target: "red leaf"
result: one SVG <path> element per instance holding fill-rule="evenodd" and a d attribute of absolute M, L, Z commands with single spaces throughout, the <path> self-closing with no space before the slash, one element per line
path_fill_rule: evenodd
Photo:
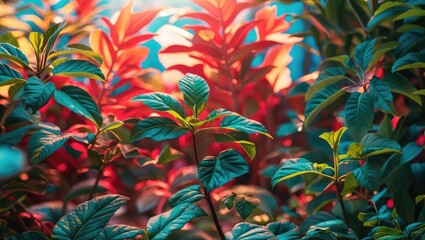
<path fill-rule="evenodd" d="M 153 20 L 156 16 L 162 9 L 152 9 L 154 10 L 149 10 L 132 14 L 130 19 L 130 23 L 127 31 L 127 35 L 132 35 L 137 33 L 138 32 Z"/>

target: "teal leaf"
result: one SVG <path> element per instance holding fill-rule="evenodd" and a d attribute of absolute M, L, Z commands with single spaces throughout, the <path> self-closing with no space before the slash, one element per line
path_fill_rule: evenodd
<path fill-rule="evenodd" d="M 391 88 L 383 81 L 375 77 L 370 81 L 369 90 L 370 95 L 372 98 L 375 109 L 384 111 L 385 112 L 394 115 L 396 115 L 396 111 L 393 104 L 393 97 L 391 93 Z"/>
<path fill-rule="evenodd" d="M 333 179 L 333 168 L 332 168 L 326 164 L 320 164 L 314 163 L 306 159 L 302 158 L 296 159 L 290 159 L 285 162 L 279 169 L 275 174 L 272 179 L 272 185 L 274 186 L 279 183 L 297 176 L 305 174 L 315 174 L 331 179 Z M 329 175 L 330 172 L 332 175 Z M 326 170 L 330 170 L 329 172 Z"/>
<path fill-rule="evenodd" d="M 367 25 L 367 29 L 370 31 L 381 23 L 383 22 L 392 20 L 400 14 L 411 8 L 408 4 L 400 2 L 391 1 L 387 1 L 380 5 L 378 9 L 375 12 L 373 17 L 372 17 Z"/>
<path fill-rule="evenodd" d="M 27 163 L 26 154 L 22 151 L 15 148 L 11 148 L 10 146 L 4 145 L 0 145 L 0 182 L 1 180 L 16 176 L 20 173 L 25 170 Z M 8 206 L 0 206 L 0 212 L 4 212 L 5 208 L 13 207 L 8 204 Z M 5 187 L 3 187 L 5 191 L 3 192 L 7 192 Z M 14 191 L 20 188 L 18 188 L 11 190 Z"/>
<path fill-rule="evenodd" d="M 308 101 L 317 93 L 321 91 L 324 87 L 335 84 L 345 79 L 349 79 L 346 76 L 342 75 L 339 75 L 335 76 L 331 76 L 324 79 L 317 80 L 313 83 L 315 84 L 310 85 L 305 96 L 305 100 Z"/>
<path fill-rule="evenodd" d="M 70 60 L 63 62 L 55 66 L 52 72 L 53 75 L 65 76 L 70 77 L 86 77 L 97 80 L 104 81 L 105 77 L 99 67 L 88 61 L 82 60 Z"/>
<path fill-rule="evenodd" d="M 269 230 L 271 232 L 277 237 L 277 240 L 296 240 L 300 239 L 300 231 L 298 226 L 291 222 L 273 222 L 266 225 L 266 226 Z"/>
<path fill-rule="evenodd" d="M 125 225 L 109 225 L 111 226 L 106 226 L 95 239 L 96 240 L 119 240 L 134 239 L 136 236 L 141 235 L 145 235 L 145 231 L 139 228 L 131 226 Z"/>
<path fill-rule="evenodd" d="M 61 147 L 62 147 L 65 142 L 69 139 L 69 135 L 64 135 L 59 133 L 55 133 L 47 130 L 39 130 L 32 135 L 29 140 L 29 145 L 28 150 L 31 157 L 31 161 L 33 165 L 39 164 Z"/>
<path fill-rule="evenodd" d="M 0 83 L 6 81 L 10 79 L 17 78 L 21 79 L 23 78 L 22 74 L 5 64 L 0 62 Z"/>
<path fill-rule="evenodd" d="M 23 52 L 18 48 L 8 43 L 0 43 L 0 58 L 3 58 L 14 62 L 18 64 L 27 69 L 29 68 L 28 63 L 29 65 L 29 62 L 27 58 Z"/>
<path fill-rule="evenodd" d="M 48 55 L 55 44 L 58 38 L 60 33 L 66 26 L 66 21 L 59 23 L 51 27 L 44 33 L 43 38 L 42 50 L 45 51 L 45 56 L 47 59 L 47 55 Z"/>
<path fill-rule="evenodd" d="M 400 58 L 397 59 L 392 66 L 392 72 L 400 71 L 402 70 L 414 68 L 425 68 L 425 55 L 424 53 L 410 52 L 412 53 L 408 53 Z"/>
<path fill-rule="evenodd" d="M 134 142 L 139 140 L 143 138 L 150 138 L 155 141 L 160 141 L 178 138 L 179 137 L 187 133 L 189 129 L 180 126 L 171 119 L 164 117 L 153 117 L 147 118 L 139 121 L 136 125 L 131 132 L 131 141 Z"/>
<path fill-rule="evenodd" d="M 256 147 L 254 143 L 250 141 L 249 140 L 249 136 L 246 134 L 242 132 L 232 132 L 228 133 L 220 133 L 214 134 L 214 138 L 216 142 L 232 142 L 238 144 L 247 154 L 251 160 L 255 158 L 256 152 Z"/>
<path fill-rule="evenodd" d="M 339 89 L 333 85 L 332 85 L 322 89 L 321 91 L 317 93 L 307 102 L 305 110 L 305 114 L 306 118 L 304 123 L 305 127 L 309 127 L 318 114 L 323 110 L 328 107 L 332 104 L 336 102 L 336 101 L 347 93 L 344 89 Z"/>
<path fill-rule="evenodd" d="M 174 208 L 161 214 L 155 216 L 149 219 L 147 223 L 147 230 L 149 237 L 149 239 L 154 240 L 166 239 L 166 238 L 172 231 L 181 229 L 185 224 L 195 218 L 199 217 L 208 216 L 203 209 L 197 206 L 193 205 L 189 203 L 182 203 Z"/>
<path fill-rule="evenodd" d="M 44 234 L 45 233 L 33 231 L 27 231 L 29 232 L 24 232 L 20 233 L 17 235 L 12 237 L 10 240 L 47 240 L 51 239 Z"/>
<path fill-rule="evenodd" d="M 345 222 L 339 219 L 335 220 L 330 220 L 323 222 L 318 223 L 310 227 L 306 234 L 306 236 L 302 239 L 348 239 L 357 240 L 358 238 L 354 232 L 350 229 L 348 227 Z"/>
<path fill-rule="evenodd" d="M 88 47 L 83 46 L 85 45 L 74 44 L 74 45 L 69 46 L 66 48 L 59 49 L 52 53 L 48 56 L 48 59 L 51 59 L 55 57 L 66 55 L 79 54 L 84 56 L 94 62 L 98 64 L 102 64 L 102 55 L 93 51 L 93 50 Z"/>
<path fill-rule="evenodd" d="M 225 117 L 224 117 L 220 125 L 221 128 L 235 130 L 249 134 L 254 134 L 259 133 L 271 138 L 273 137 L 267 132 L 267 131 L 265 127 L 260 123 L 254 120 L 249 119 L 239 115 L 230 115 Z"/>
<path fill-rule="evenodd" d="M 394 140 L 384 137 L 376 133 L 368 133 L 363 137 L 361 141 L 361 145 L 363 146 L 363 157 L 368 157 L 381 154 L 388 153 L 400 153 L 401 148 L 399 144 Z"/>
<path fill-rule="evenodd" d="M 237 194 L 233 192 L 229 195 L 224 196 L 222 200 L 224 205 L 225 205 L 228 210 L 232 209 L 234 205 L 234 204 Z"/>
<path fill-rule="evenodd" d="M 199 178 L 203 185 L 209 192 L 217 188 L 222 186 L 230 181 L 234 178 L 238 177 L 244 174 L 249 172 L 249 167 L 242 155 L 233 149 L 229 149 L 221 152 L 218 157 L 207 156 L 200 162 L 198 172 Z"/>
<path fill-rule="evenodd" d="M 181 79 L 178 83 L 178 87 L 183 93 L 183 98 L 186 105 L 193 110 L 194 117 L 200 116 L 199 115 L 204 109 L 209 96 L 209 88 L 205 80 L 199 76 L 192 74 L 186 74 L 186 76 Z"/>
<path fill-rule="evenodd" d="M 399 44 L 398 42 L 392 41 L 391 42 L 387 42 L 375 45 L 373 55 L 366 70 L 365 71 L 367 72 L 371 70 L 372 68 L 376 66 L 376 64 L 381 58 L 385 54 L 390 51 L 396 48 Z"/>
<path fill-rule="evenodd" d="M 372 59 L 376 42 L 376 39 L 371 39 L 373 40 L 368 40 L 364 41 L 355 47 L 354 54 L 354 59 L 356 63 L 361 69 L 365 71 L 368 67 L 368 66 Z"/>
<path fill-rule="evenodd" d="M 279 138 L 288 136 L 295 133 L 299 132 L 299 130 L 297 126 L 292 122 L 287 122 L 289 123 L 284 123 L 278 126 L 278 128 L 276 131 L 276 136 Z"/>
<path fill-rule="evenodd" d="M 373 103 L 371 98 L 368 93 L 361 93 L 355 92 L 350 95 L 347 101 L 345 106 L 345 110 L 346 124 L 349 132 L 355 141 L 360 141 L 363 136 L 368 133 L 372 126 L 374 118 Z"/>
<path fill-rule="evenodd" d="M 52 235 L 53 239 L 64 240 L 74 239 L 83 240 L 91 240 L 96 238 L 100 234 L 115 212 L 124 204 L 128 201 L 128 198 L 124 196 L 113 194 L 108 195 L 104 195 L 85 202 L 75 207 L 73 211 L 62 217 L 54 227 Z"/>
<path fill-rule="evenodd" d="M 244 220 L 250 215 L 255 208 L 260 205 L 260 200 L 254 196 L 250 194 L 238 194 L 235 201 L 235 208 L 238 213 L 242 218 Z"/>
<path fill-rule="evenodd" d="M 416 240 L 418 240 L 425 235 L 425 222 L 415 222 L 417 223 L 412 223 L 407 226 L 404 231 L 405 236 L 409 239 Z"/>
<path fill-rule="evenodd" d="M 420 97 L 415 94 L 417 90 L 410 81 L 405 78 L 404 76 L 399 73 L 385 73 L 385 75 L 384 79 L 381 79 L 389 86 L 390 86 L 392 92 L 400 94 L 406 96 L 420 105 L 422 105 L 422 102 Z"/>
<path fill-rule="evenodd" d="M 171 196 L 168 200 L 169 204 L 173 208 L 182 203 L 194 203 L 204 198 L 204 197 L 203 193 L 201 193 L 199 185 L 192 185 L 179 191 Z"/>
<path fill-rule="evenodd" d="M 90 95 L 84 90 L 78 87 L 72 86 L 65 86 L 58 90 L 54 91 L 54 98 L 56 102 L 72 111 L 73 112 L 91 121 L 99 128 L 103 123 L 103 119 L 98 107 Z"/>
<path fill-rule="evenodd" d="M 218 118 L 233 115 L 240 115 L 236 113 L 222 108 L 218 108 L 220 109 L 216 109 L 210 112 L 205 119 L 205 120 L 195 123 L 190 123 L 194 126 L 200 126 L 204 124 L 212 121 Z"/>
<path fill-rule="evenodd" d="M 140 101 L 150 108 L 154 110 L 165 112 L 167 112 L 179 119 L 183 119 L 183 121 L 186 116 L 186 113 L 183 107 L 177 98 L 171 95 L 164 93 L 158 92 L 154 92 L 156 93 L 152 93 L 139 95 L 133 98 L 132 101 Z"/>
<path fill-rule="evenodd" d="M 276 239 L 275 235 L 265 227 L 250 223 L 244 222 L 235 225 L 231 232 L 227 233 L 226 234 L 226 239 L 229 240 L 265 240 Z"/>
<path fill-rule="evenodd" d="M 352 172 L 355 179 L 360 187 L 362 187 L 372 191 L 378 190 L 381 184 L 381 177 L 380 173 L 381 167 L 380 163 L 373 161 L 366 161 L 366 163 Z"/>
<path fill-rule="evenodd" d="M 29 130 L 38 128 L 36 125 L 32 124 L 28 125 L 26 125 L 8 132 L 4 133 L 0 135 L 0 144 L 12 146 L 17 144 L 22 140 L 25 135 Z"/>
<path fill-rule="evenodd" d="M 27 81 L 23 91 L 23 99 L 25 103 L 26 107 L 30 108 L 32 112 L 32 114 L 36 113 L 40 108 L 47 104 L 56 88 L 54 84 L 51 82 L 44 84 L 39 78 L 35 77 L 30 77 Z"/>

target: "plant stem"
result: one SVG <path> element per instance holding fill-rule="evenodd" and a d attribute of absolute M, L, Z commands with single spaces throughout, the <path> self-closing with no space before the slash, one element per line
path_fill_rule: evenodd
<path fill-rule="evenodd" d="M 334 180 L 336 187 L 336 193 L 339 203 L 340 204 L 344 220 L 346 223 L 348 227 L 350 227 L 349 220 L 345 206 L 343 201 L 343 197 L 341 194 L 342 191 L 339 180 L 339 167 L 337 151 L 337 146 L 336 149 L 333 150 L 333 158 L 334 162 L 335 176 Z"/>
<path fill-rule="evenodd" d="M 370 38 L 369 32 L 368 32 L 366 27 L 362 21 L 360 17 L 356 11 L 354 7 L 351 2 L 351 0 L 349 0 L 347 1 L 355 16 L 358 22 L 364 31 L 365 31 L 367 38 Z"/>
<path fill-rule="evenodd" d="M 96 177 L 95 183 L 93 187 L 89 196 L 88 200 L 91 200 L 93 197 L 103 173 L 104 170 L 109 161 L 110 157 L 110 152 L 108 148 L 107 150 L 106 156 L 105 158 L 102 162 L 101 166 L 98 172 L 97 179 Z"/>
<path fill-rule="evenodd" d="M 212 199 L 210 194 L 205 187 L 204 185 L 203 187 L 205 196 L 209 206 L 210 210 L 216 229 L 221 240 L 225 240 L 226 239 L 224 233 L 222 229 L 216 212 L 213 204 Z M 192 139 L 194 151 L 195 158 L 197 165 L 198 169 L 199 168 L 199 164 L 201 162 L 199 161 L 197 148 L 196 139 L 195 133 L 193 131 L 192 135 Z"/>

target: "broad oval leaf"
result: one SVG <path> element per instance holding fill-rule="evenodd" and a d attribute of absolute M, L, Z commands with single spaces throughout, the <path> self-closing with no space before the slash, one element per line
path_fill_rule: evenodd
<path fill-rule="evenodd" d="M 29 124 L 31 125 L 26 125 L 8 132 L 4 133 L 0 135 L 0 144 L 2 144 L 12 146 L 17 144 L 22 140 L 25 135 L 29 130 L 38 128 L 37 125 L 33 124 Z"/>
<path fill-rule="evenodd" d="M 132 239 L 139 235 L 145 235 L 145 231 L 139 228 L 131 226 L 125 225 L 109 225 L 111 226 L 106 226 L 95 239 L 96 240 L 121 240 Z"/>
<path fill-rule="evenodd" d="M 242 175 L 249 172 L 249 167 L 243 156 L 233 149 L 228 149 L 220 153 L 218 157 L 209 156 L 205 158 L 200 162 L 198 172 L 199 178 L 203 185 L 209 192 L 227 183 L 233 179 Z"/>
<path fill-rule="evenodd" d="M 339 144 L 343 136 L 347 129 L 346 127 L 342 127 L 336 131 L 325 132 L 320 135 L 319 137 L 325 140 L 329 145 L 332 149 L 338 149 Z"/>
<path fill-rule="evenodd" d="M 42 50 L 45 54 L 45 58 L 47 58 L 47 54 L 48 55 L 55 44 L 61 32 L 66 26 L 66 21 L 64 21 L 62 22 L 57 24 L 53 26 L 46 30 L 46 31 L 43 35 L 43 39 Z"/>
<path fill-rule="evenodd" d="M 209 88 L 205 80 L 199 76 L 194 74 L 186 74 L 186 76 L 181 79 L 178 83 L 178 87 L 183 93 L 183 98 L 186 105 L 192 109 L 195 117 L 199 116 L 199 115 L 204 109 L 209 96 Z"/>
<path fill-rule="evenodd" d="M 254 120 L 249 119 L 239 115 L 231 115 L 224 117 L 220 125 L 221 128 L 235 130 L 243 132 L 248 134 L 252 134 L 259 133 L 271 138 L 273 137 L 268 133 L 268 132 L 264 126 L 260 123 Z"/>
<path fill-rule="evenodd" d="M 31 109 L 33 114 L 39 110 L 42 107 L 47 104 L 50 99 L 51 96 L 55 90 L 55 85 L 51 82 L 44 84 L 39 78 L 35 77 L 30 77 L 27 81 L 23 91 L 23 99 L 27 107 Z"/>
<path fill-rule="evenodd" d="M 44 130 L 39 130 L 32 135 L 29 140 L 29 145 L 28 150 L 31 157 L 31 161 L 33 165 L 35 165 L 43 161 L 61 147 L 62 147 L 65 142 L 69 139 L 69 135 L 65 135 L 54 133 L 50 131 Z"/>
<path fill-rule="evenodd" d="M 248 217 L 255 208 L 260 205 L 260 200 L 254 196 L 249 194 L 238 194 L 235 201 L 235 208 L 238 213 L 242 218 L 244 220 Z"/>
<path fill-rule="evenodd" d="M 18 64 L 27 69 L 31 68 L 28 66 L 29 62 L 27 58 L 23 52 L 18 48 L 8 43 L 0 43 L 0 58 L 3 58 L 14 62 Z"/>
<path fill-rule="evenodd" d="M 203 209 L 197 206 L 193 205 L 189 203 L 183 203 L 168 211 L 158 215 L 150 218 L 147 223 L 147 230 L 149 237 L 149 239 L 154 240 L 166 239 L 166 238 L 170 233 L 172 231 L 181 229 L 185 224 L 195 218 L 199 217 L 208 216 Z"/>
<path fill-rule="evenodd" d="M 305 127 L 309 127 L 317 115 L 324 109 L 329 106 L 347 93 L 344 89 L 339 89 L 333 85 L 326 87 L 321 91 L 316 94 L 307 102 L 305 110 L 305 114 L 306 118 L 304 123 Z"/>
<path fill-rule="evenodd" d="M 54 227 L 52 237 L 59 240 L 91 240 L 96 238 L 102 231 L 114 213 L 124 204 L 128 201 L 128 198 L 124 196 L 113 194 L 101 196 L 85 202 L 79 205 L 71 212 L 62 217 L 58 223 Z"/>
<path fill-rule="evenodd" d="M 352 173 L 359 186 L 360 186 L 369 190 L 372 191 L 378 190 L 381 184 L 381 174 L 380 176 L 381 167 L 380 163 L 372 161 L 366 161 L 366 163 L 360 167 L 354 170 Z"/>
<path fill-rule="evenodd" d="M 392 92 L 400 94 L 406 96 L 420 105 L 422 105 L 422 102 L 420 97 L 415 94 L 417 90 L 412 83 L 408 80 L 402 75 L 398 73 L 394 73 L 392 74 L 388 72 L 389 73 L 385 73 L 385 77 L 381 80 L 383 81 L 389 86 L 390 86 Z"/>
<path fill-rule="evenodd" d="M 186 113 L 183 107 L 177 98 L 171 95 L 165 93 L 157 92 L 153 92 L 155 93 L 151 93 L 139 95 L 133 98 L 132 97 L 132 101 L 140 101 L 150 108 L 151 108 L 158 111 L 168 112 L 169 113 L 175 117 L 182 120 L 186 117 Z"/>
<path fill-rule="evenodd" d="M 299 227 L 295 224 L 291 222 L 273 222 L 266 225 L 266 227 L 276 236 L 278 240 L 295 240 L 300 239 L 300 232 Z"/>
<path fill-rule="evenodd" d="M 311 85 L 309 87 L 305 96 L 305 100 L 308 101 L 312 98 L 312 96 L 323 89 L 325 87 L 339 82 L 345 79 L 349 79 L 346 76 L 342 75 L 339 75 L 335 76 L 331 76 L 324 79 L 317 80 Z"/>
<path fill-rule="evenodd" d="M 65 86 L 58 90 L 54 91 L 54 99 L 61 105 L 67 108 L 73 112 L 92 121 L 98 128 L 103 124 L 103 119 L 98 107 L 94 101 L 88 93 L 84 90 L 78 87 L 72 86 Z"/>
<path fill-rule="evenodd" d="M 23 78 L 22 74 L 5 64 L 0 62 L 0 83 L 6 81 L 10 79 L 17 78 L 21 79 Z"/>
<path fill-rule="evenodd" d="M 355 141 L 360 141 L 363 136 L 368 133 L 372 126 L 374 118 L 373 102 L 368 93 L 361 93 L 355 92 L 350 95 L 347 101 L 345 108 L 345 112 L 346 124 L 349 132 Z"/>
<path fill-rule="evenodd" d="M 376 43 L 376 39 L 374 39 L 370 40 L 364 41 L 355 47 L 354 58 L 354 59 L 357 65 L 358 64 L 361 69 L 365 71 L 368 67 L 368 66 L 372 59 L 374 50 L 374 47 Z"/>
<path fill-rule="evenodd" d="M 243 222 L 235 225 L 231 232 L 226 233 L 226 239 L 229 240 L 265 240 L 276 239 L 276 237 L 270 230 L 263 226 L 261 226 L 251 223 Z"/>
<path fill-rule="evenodd" d="M 153 117 L 147 118 L 139 121 L 136 125 L 131 132 L 131 141 L 134 142 L 139 140 L 143 138 L 150 138 L 155 141 L 160 141 L 178 138 L 179 137 L 187 133 L 190 130 L 181 126 L 180 126 L 171 119 L 164 117 Z"/>
<path fill-rule="evenodd" d="M 330 220 L 323 222 L 318 223 L 310 227 L 306 234 L 306 236 L 302 239 L 347 239 L 358 240 L 358 238 L 354 232 L 350 229 L 348 227 L 345 222 L 339 219 L 335 220 Z"/>
<path fill-rule="evenodd" d="M 283 165 L 275 174 L 272 179 L 272 185 L 274 186 L 281 182 L 297 176 L 310 173 L 315 174 L 331 179 L 333 179 L 333 168 L 325 164 L 316 164 L 306 159 L 302 158 L 296 159 L 290 159 L 286 161 Z M 332 171 L 328 172 L 332 174 L 330 174 L 323 172 L 328 169 Z"/>
<path fill-rule="evenodd" d="M 394 63 L 391 70 L 394 72 L 412 68 L 425 68 L 425 55 L 424 53 L 410 52 L 412 53 L 408 53 L 402 57 L 397 59 Z"/>
<path fill-rule="evenodd" d="M 394 140 L 384 137 L 379 134 L 375 133 L 368 133 L 362 138 L 361 143 L 363 147 L 363 156 L 361 157 L 368 157 L 385 153 L 400 153 L 401 148 L 399 144 Z"/>
<path fill-rule="evenodd" d="M 396 111 L 394 107 L 393 101 L 393 97 L 391 92 L 391 88 L 383 81 L 380 80 L 375 77 L 370 81 L 369 90 L 370 96 L 371 96 L 373 100 L 373 104 L 375 108 L 383 111 L 390 114 L 395 115 L 396 115 Z"/>
<path fill-rule="evenodd" d="M 182 203 L 194 203 L 204 198 L 204 197 L 203 193 L 201 193 L 199 185 L 192 185 L 179 191 L 171 196 L 168 200 L 169 204 L 173 208 Z"/>
<path fill-rule="evenodd" d="M 70 60 L 63 62 L 55 66 L 52 72 L 53 75 L 56 75 L 72 77 L 86 77 L 97 80 L 104 81 L 105 77 L 99 67 L 88 61 L 82 60 Z"/>

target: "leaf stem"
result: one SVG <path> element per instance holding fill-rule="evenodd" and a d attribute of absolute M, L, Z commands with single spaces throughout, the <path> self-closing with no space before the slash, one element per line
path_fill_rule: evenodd
<path fill-rule="evenodd" d="M 341 195 L 342 191 L 339 180 L 339 163 L 338 161 L 337 146 L 336 149 L 333 149 L 333 157 L 334 163 L 335 175 L 334 180 L 336 188 L 336 193 L 342 212 L 344 220 L 346 223 L 348 227 L 350 227 L 349 220 L 345 206 L 343 200 L 343 196 Z"/>
<path fill-rule="evenodd" d="M 203 187 L 205 196 L 211 213 L 216 229 L 221 240 L 225 240 L 226 239 L 223 231 L 221 226 L 216 212 L 213 204 L 212 199 L 210 194 L 205 187 L 204 185 Z M 192 139 L 194 151 L 195 158 L 197 165 L 198 169 L 199 167 L 200 161 L 198 157 L 198 154 L 196 140 L 196 136 L 194 132 L 192 132 Z"/>

